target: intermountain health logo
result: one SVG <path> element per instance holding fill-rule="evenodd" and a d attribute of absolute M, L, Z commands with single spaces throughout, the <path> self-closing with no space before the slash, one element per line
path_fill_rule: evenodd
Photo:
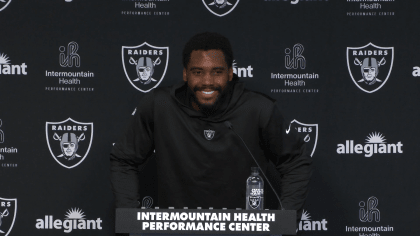
<path fill-rule="evenodd" d="M 306 144 L 307 150 L 309 150 L 310 156 L 312 157 L 315 151 L 317 145 L 318 135 L 318 124 L 306 124 L 298 121 L 294 119 L 294 120 L 290 122 L 288 129 L 286 130 L 286 134 L 289 134 L 290 132 L 294 133 L 300 137 L 304 140 Z"/>
<path fill-rule="evenodd" d="M 378 208 L 379 202 L 378 198 L 374 196 L 370 196 L 365 202 L 364 200 L 359 202 L 358 218 L 363 225 L 359 226 L 345 226 L 345 232 L 355 233 L 359 236 L 380 236 L 379 231 L 382 235 L 383 232 L 394 232 L 394 227 L 388 225 L 386 226 L 378 226 L 378 224 L 381 220 L 381 213 Z"/>
<path fill-rule="evenodd" d="M 346 0 L 347 4 L 346 9 L 347 7 L 346 16 L 365 17 L 391 17 L 396 15 L 395 9 L 396 10 L 395 6 L 398 0 Z"/>
<path fill-rule="evenodd" d="M 60 53 L 59 58 L 59 62 L 61 67 L 71 67 L 75 66 L 76 67 L 80 67 L 81 63 L 81 59 L 79 54 L 77 53 L 79 48 L 79 45 L 75 42 L 71 42 L 66 46 L 68 47 L 60 46 L 59 49 Z"/>
<path fill-rule="evenodd" d="M 26 72 L 27 67 L 26 63 L 18 64 L 11 64 L 11 62 L 8 56 L 4 53 L 0 53 L 0 75 L 27 75 L 27 70 Z"/>
<path fill-rule="evenodd" d="M 202 0 L 203 3 L 210 12 L 215 15 L 221 17 L 226 15 L 233 11 L 234 9 L 238 4 L 240 0 Z"/>
<path fill-rule="evenodd" d="M 121 15 L 134 16 L 169 16 L 171 7 L 170 6 L 170 0 L 120 0 L 121 8 Z"/>
<path fill-rule="evenodd" d="M 0 0 L 0 11 L 1 11 L 7 7 L 10 3 L 12 0 Z"/>
<path fill-rule="evenodd" d="M 319 89 L 316 88 L 315 85 L 319 79 L 319 74 L 312 72 L 307 72 L 307 60 L 304 55 L 305 48 L 302 44 L 298 43 L 292 46 L 294 47 L 289 47 L 284 50 L 284 65 L 288 72 L 282 73 L 271 73 L 271 79 L 281 80 L 281 84 L 279 83 L 280 88 L 272 89 L 271 90 L 272 93 L 319 93 Z"/>
<path fill-rule="evenodd" d="M 1 198 L 0 196 L 0 235 L 8 236 L 10 232 L 11 232 L 16 218 L 17 208 L 17 199 L 11 199 Z"/>
<path fill-rule="evenodd" d="M 353 81 L 358 88 L 367 93 L 372 93 L 377 91 L 385 85 L 390 76 L 392 70 L 394 59 L 394 47 L 380 47 L 370 43 L 361 47 L 347 47 L 347 64 L 350 75 Z"/>
<path fill-rule="evenodd" d="M 303 210 L 301 221 L 300 220 L 298 230 L 303 231 L 326 231 L 328 230 L 327 225 L 328 221 L 326 219 L 322 219 L 321 221 L 312 220 L 310 215 L 307 211 Z"/>
<path fill-rule="evenodd" d="M 54 81 L 57 82 L 50 87 L 45 87 L 45 90 L 50 91 L 76 91 L 81 92 L 94 91 L 94 87 L 88 87 L 95 81 L 92 79 L 90 79 L 95 77 L 94 72 L 84 70 L 80 69 L 86 67 L 82 67 L 82 58 L 79 52 L 79 45 L 76 41 L 72 41 L 64 45 L 58 47 L 58 63 L 61 68 L 59 71 L 53 70 L 46 70 L 45 75 L 48 79 L 49 83 Z M 54 80 L 49 79 L 53 78 Z"/>
<path fill-rule="evenodd" d="M 18 165 L 15 161 L 13 155 L 18 153 L 18 149 L 14 147 L 10 146 L 8 146 L 8 142 L 6 142 L 6 135 L 2 128 L 3 123 L 1 119 L 0 120 L 0 165 L 1 167 L 12 168 L 18 167 Z M 3 146 L 3 142 L 6 146 Z"/>
<path fill-rule="evenodd" d="M 157 87 L 163 80 L 167 70 L 169 58 L 169 47 L 158 47 L 144 42 L 143 44 L 136 46 L 122 46 L 122 64 L 127 78 L 133 87 L 142 92 L 146 93 Z"/>
<path fill-rule="evenodd" d="M 58 219 L 54 219 L 53 215 L 45 215 L 44 219 L 36 219 L 36 223 L 35 227 L 38 229 L 52 230 L 56 229 L 57 230 L 64 230 L 65 233 L 69 233 L 75 230 L 102 230 L 102 222 L 101 218 L 94 219 L 88 220 L 81 209 L 76 208 L 72 208 L 66 212 L 64 220 Z"/>
<path fill-rule="evenodd" d="M 70 118 L 60 122 L 46 122 L 46 139 L 51 154 L 56 161 L 62 166 L 69 169 L 76 167 L 87 157 L 93 140 L 93 123 L 85 123 L 76 121 Z"/>
<path fill-rule="evenodd" d="M 365 144 L 355 144 L 355 140 L 346 140 L 344 144 L 337 144 L 337 154 L 361 154 L 367 157 L 371 157 L 375 154 L 376 155 L 396 153 L 402 154 L 403 150 L 402 149 L 403 145 L 400 141 L 396 143 L 387 143 L 384 135 L 378 132 L 373 132 L 367 136 Z"/>

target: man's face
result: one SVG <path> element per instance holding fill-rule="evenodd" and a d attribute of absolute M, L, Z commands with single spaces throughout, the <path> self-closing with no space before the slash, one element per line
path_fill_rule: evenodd
<path fill-rule="evenodd" d="M 189 87 L 194 93 L 196 100 L 200 105 L 209 106 L 213 106 L 220 97 L 222 92 L 227 87 L 227 82 L 232 80 L 233 76 L 233 72 L 232 68 L 228 68 L 223 52 L 220 50 L 210 50 L 206 51 L 200 50 L 196 50 L 191 53 L 191 57 L 188 66 L 183 71 L 183 80 L 186 81 Z"/>
<path fill-rule="evenodd" d="M 63 151 L 65 156 L 70 157 L 74 154 L 76 146 L 76 144 L 72 142 L 65 142 L 61 145 L 63 145 Z"/>
<path fill-rule="evenodd" d="M 366 67 L 363 69 L 363 73 L 365 78 L 368 82 L 370 82 L 375 79 L 376 75 L 376 68 L 372 67 Z"/>
<path fill-rule="evenodd" d="M 150 67 L 142 66 L 140 67 L 139 67 L 138 71 L 138 75 L 139 75 L 141 80 L 146 81 L 150 78 L 151 74 L 151 69 Z"/>

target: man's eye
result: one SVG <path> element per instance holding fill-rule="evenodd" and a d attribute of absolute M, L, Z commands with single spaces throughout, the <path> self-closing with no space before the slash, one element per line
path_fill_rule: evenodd
<path fill-rule="evenodd" d="M 193 74 L 196 75 L 200 75 L 201 73 L 201 71 L 193 71 Z"/>

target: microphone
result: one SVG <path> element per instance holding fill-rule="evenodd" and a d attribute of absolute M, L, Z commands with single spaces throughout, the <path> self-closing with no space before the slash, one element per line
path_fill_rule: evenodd
<path fill-rule="evenodd" d="M 255 158 L 244 141 L 241 137 L 240 135 L 239 135 L 234 131 L 232 123 L 228 121 L 225 121 L 224 123 L 226 127 L 233 131 L 233 133 L 237 135 L 240 139 L 246 148 L 253 159 L 254 161 L 257 165 L 262 174 L 267 181 L 269 185 L 275 194 L 280 204 L 281 210 L 285 210 L 282 205 L 281 201 L 276 191 L 271 184 L 269 180 L 265 175 L 263 171 Z"/>

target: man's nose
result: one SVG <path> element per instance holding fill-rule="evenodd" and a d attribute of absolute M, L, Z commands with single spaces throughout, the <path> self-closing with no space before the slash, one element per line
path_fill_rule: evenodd
<path fill-rule="evenodd" d="M 212 85 L 214 83 L 214 79 L 211 72 L 207 73 L 206 72 L 202 82 L 205 85 Z"/>

